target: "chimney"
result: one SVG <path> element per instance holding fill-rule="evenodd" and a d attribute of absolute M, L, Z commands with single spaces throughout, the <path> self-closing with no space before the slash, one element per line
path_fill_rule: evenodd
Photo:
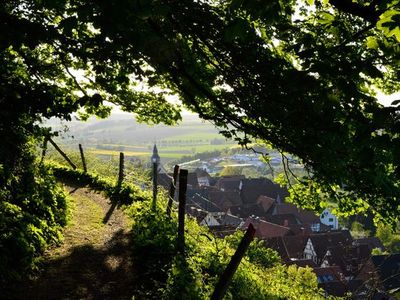
<path fill-rule="evenodd" d="M 289 225 L 289 221 L 286 219 L 285 218 L 283 226 L 286 227 L 290 226 Z"/>

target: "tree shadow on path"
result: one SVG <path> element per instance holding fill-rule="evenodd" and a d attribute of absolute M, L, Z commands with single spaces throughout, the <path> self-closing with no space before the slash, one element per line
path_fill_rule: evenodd
<path fill-rule="evenodd" d="M 44 271 L 37 279 L 24 284 L 24 286 L 15 288 L 6 299 L 131 299 L 135 288 L 135 276 L 133 272 L 133 260 L 131 254 L 131 235 L 121 230 L 114 234 L 110 240 L 103 247 L 96 248 L 89 244 L 78 246 L 72 249 L 68 255 L 51 260 L 45 263 L 44 267 Z"/>

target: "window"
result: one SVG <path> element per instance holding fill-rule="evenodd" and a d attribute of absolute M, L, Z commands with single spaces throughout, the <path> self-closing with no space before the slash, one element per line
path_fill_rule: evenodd
<path fill-rule="evenodd" d="M 334 221 L 333 218 L 329 218 L 329 222 L 333 222 Z"/>

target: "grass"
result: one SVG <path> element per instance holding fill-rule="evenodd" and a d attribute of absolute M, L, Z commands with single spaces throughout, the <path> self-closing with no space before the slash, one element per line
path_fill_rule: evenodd
<path fill-rule="evenodd" d="M 27 299 L 28 294 L 30 299 L 131 299 L 135 289 L 135 270 L 133 266 L 131 236 L 130 232 L 132 224 L 121 210 L 115 207 L 106 222 L 105 215 L 109 214 L 112 207 L 107 199 L 100 194 L 93 192 L 86 188 L 67 187 L 66 191 L 70 193 L 69 204 L 71 208 L 71 218 L 64 232 L 64 241 L 58 248 L 51 248 L 47 250 L 40 274 L 34 279 L 19 283 L 11 292 L 12 297 L 5 297 L 9 299 Z"/>
<path fill-rule="evenodd" d="M 104 213 L 101 207 L 88 197 L 81 194 L 76 194 L 69 197 L 69 201 L 71 213 L 71 217 L 65 233 L 65 240 L 67 240 L 69 245 L 84 244 L 90 241 L 95 244 L 99 243 L 105 226 L 102 222 L 102 220 Z M 69 251 L 69 247 L 57 247 L 52 254 L 53 257 L 64 256 Z M 88 236 L 88 231 L 91 234 Z"/>

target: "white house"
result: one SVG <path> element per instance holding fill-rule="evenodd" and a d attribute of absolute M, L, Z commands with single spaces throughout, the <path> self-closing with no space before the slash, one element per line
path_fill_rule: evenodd
<path fill-rule="evenodd" d="M 215 226 L 219 226 L 220 224 L 212 214 L 213 213 L 207 213 L 207 214 L 200 223 L 200 225 L 205 226 L 211 227 Z"/>
<path fill-rule="evenodd" d="M 303 254 L 305 259 L 309 259 L 315 261 L 313 262 L 318 263 L 318 259 L 317 254 L 314 248 L 314 246 L 310 238 L 307 241 Z"/>
<path fill-rule="evenodd" d="M 338 218 L 329 211 L 331 210 L 326 209 L 321 213 L 320 218 L 321 223 L 331 227 L 331 229 L 337 230 L 338 228 L 339 230 Z"/>

